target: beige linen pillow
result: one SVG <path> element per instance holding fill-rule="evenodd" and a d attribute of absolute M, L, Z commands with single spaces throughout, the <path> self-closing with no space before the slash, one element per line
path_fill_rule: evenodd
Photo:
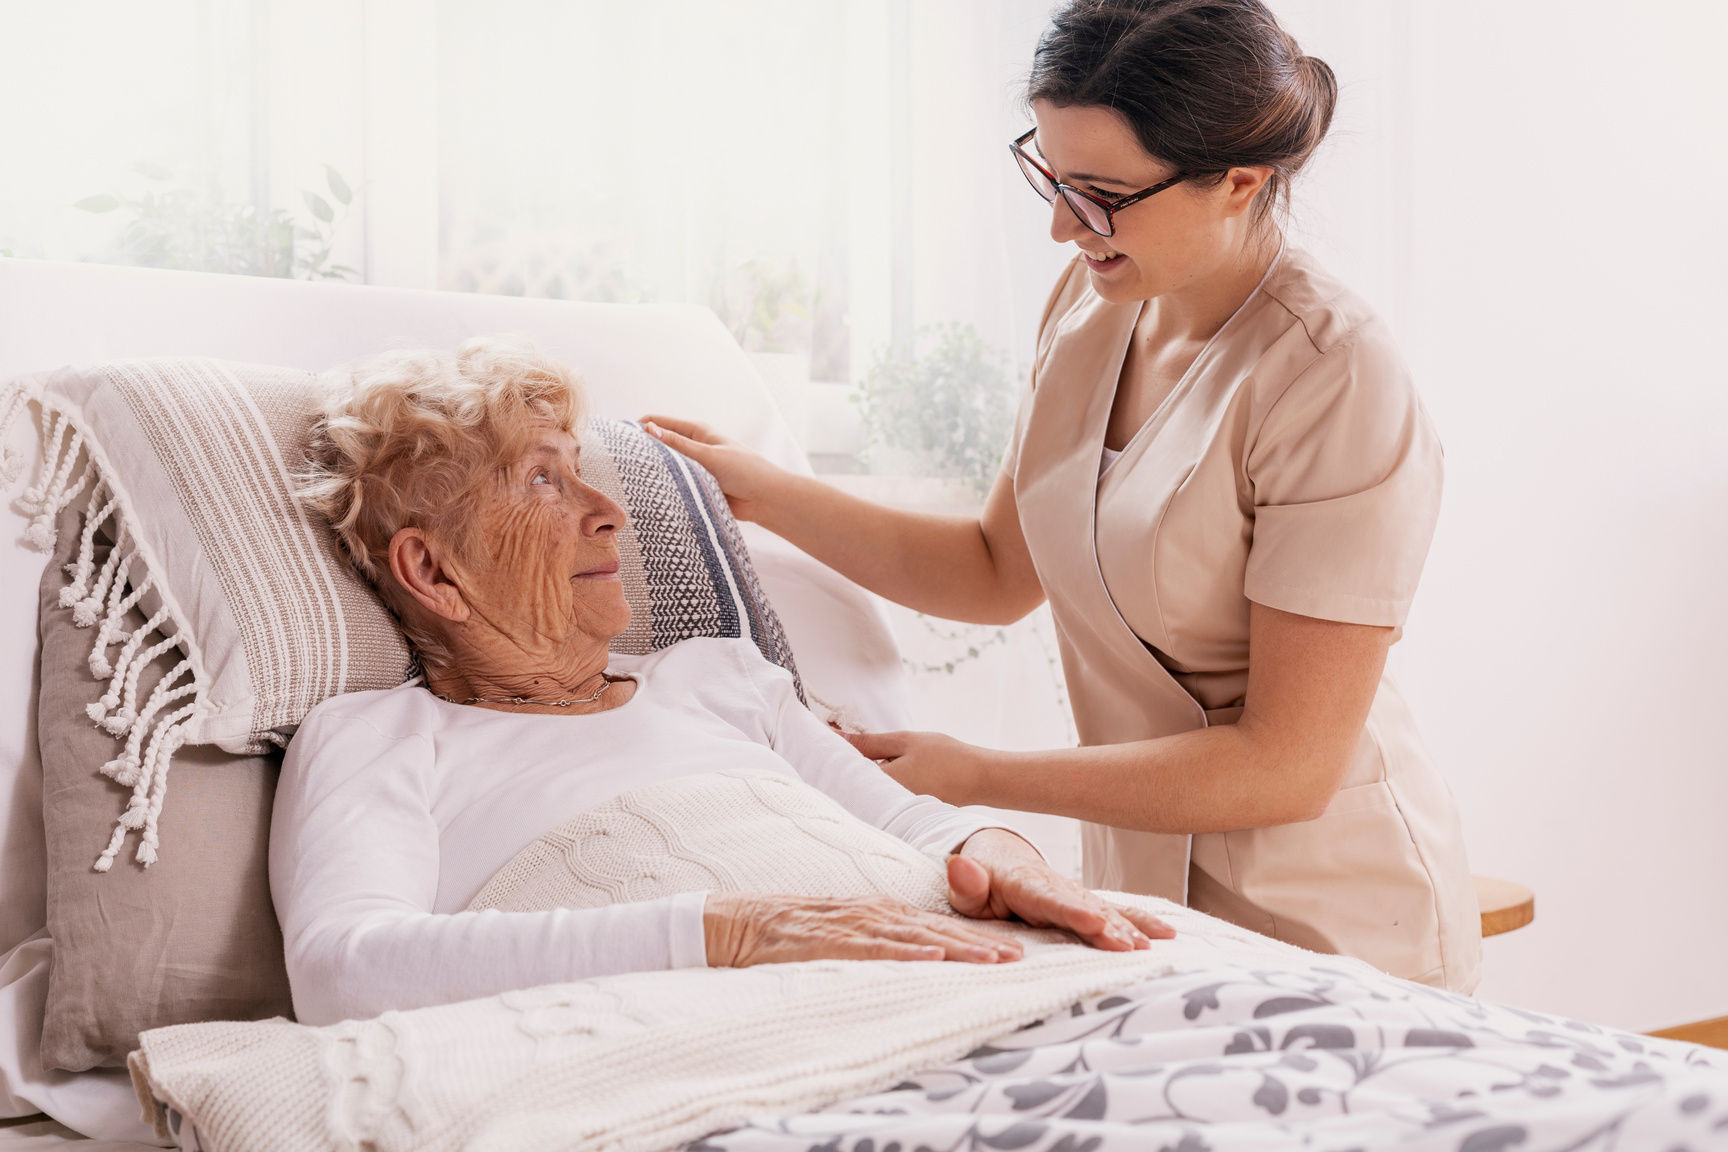
<path fill-rule="evenodd" d="M 174 759 L 174 801 L 163 808 L 161 827 L 177 844 L 152 869 L 124 865 L 103 876 L 91 869 L 91 833 L 108 821 L 127 790 L 93 768 L 113 753 L 113 738 L 90 722 L 85 710 L 107 686 L 91 677 L 84 663 L 91 641 L 59 601 L 65 564 L 75 561 L 80 539 L 77 509 L 62 512 L 58 545 L 40 586 L 41 687 L 38 712 L 48 866 L 48 926 L 54 942 L 41 1051 L 45 1066 L 77 1071 L 99 1066 L 123 1066 L 141 1031 L 173 1023 L 261 1019 L 292 1014 L 280 935 L 266 879 L 268 833 L 279 755 L 233 755 L 209 746 L 183 749 Z M 140 672 L 140 690 L 147 693 L 165 670 L 158 666 Z M 128 628 L 144 623 L 136 607 L 129 612 Z M 99 564 L 107 547 L 94 544 Z"/>
<path fill-rule="evenodd" d="M 91 764 L 131 790 L 96 867 L 108 871 L 132 831 L 138 832 L 137 861 L 156 862 L 170 763 L 183 745 L 213 744 L 230 753 L 257 755 L 284 744 L 309 708 L 334 694 L 400 684 L 411 660 L 401 634 L 367 582 L 346 562 L 329 527 L 294 498 L 294 478 L 315 413 L 313 376 L 297 370 L 188 358 L 116 362 L 20 379 L 9 390 L 39 402 L 44 463 L 39 478 L 17 501 L 35 515 L 26 535 L 42 547 L 52 546 L 61 509 L 88 506 L 58 599 L 84 633 L 85 652 L 68 660 L 108 683 L 87 714 L 115 739 Z M 117 543 L 113 553 L 97 564 L 92 541 L 104 531 Z M 146 617 L 139 629 L 122 624 L 135 607 Z M 145 671 L 161 677 L 149 693 L 138 689 Z"/>

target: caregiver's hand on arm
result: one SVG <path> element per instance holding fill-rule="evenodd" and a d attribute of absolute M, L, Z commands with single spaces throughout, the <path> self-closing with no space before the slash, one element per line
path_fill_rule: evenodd
<path fill-rule="evenodd" d="M 950 960 L 987 964 L 1018 959 L 1022 951 L 1017 943 L 980 931 L 952 918 L 922 911 L 889 896 L 830 898 L 711 891 L 707 897 L 703 921 L 708 963 L 710 967 L 734 967 L 823 959 L 884 959 L 910 961 Z"/>
<path fill-rule="evenodd" d="M 936 733 L 900 732 L 848 737 L 855 747 L 908 789 L 959 805 L 976 804 L 1065 815 L 1119 827 L 1156 832 L 1197 833 L 1257 828 L 1311 820 L 1323 813 L 1342 783 L 1356 749 L 1380 679 L 1393 629 L 1306 618 L 1253 602 L 1250 619 L 1250 669 L 1244 712 L 1238 722 L 1134 743 L 1032 752 L 1004 752 L 972 746 Z"/>
<path fill-rule="evenodd" d="M 912 512 L 871 503 L 812 477 L 795 474 L 700 423 L 655 414 L 643 418 L 646 429 L 664 443 L 698 462 L 715 476 L 736 516 L 758 523 L 869 590 L 918 611 L 973 623 L 1009 623 L 1022 617 L 1044 599 L 1021 529 L 1011 483 L 999 475 L 980 517 Z"/>
<path fill-rule="evenodd" d="M 1029 843 L 1006 829 L 986 828 L 968 838 L 960 853 L 948 859 L 949 901 L 958 913 L 980 919 L 1018 919 L 1035 927 L 1065 928 L 1092 946 L 1111 952 L 1148 948 L 1151 939 L 1169 939 L 1176 934 L 1167 924 L 1143 910 L 1113 906 L 1077 883 L 1055 872 Z"/>

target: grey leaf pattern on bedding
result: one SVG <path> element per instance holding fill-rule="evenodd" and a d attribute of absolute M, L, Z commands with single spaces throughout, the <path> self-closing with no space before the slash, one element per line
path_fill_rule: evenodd
<path fill-rule="evenodd" d="M 1728 1052 L 1640 1036 L 1446 993 L 1388 977 L 1376 978 L 1320 964 L 1302 968 L 1218 968 L 1164 977 L 1074 1007 L 883 1092 L 794 1118 L 762 1121 L 688 1145 L 691 1152 L 1256 1152 L 1266 1149 L 1407 1149 L 1416 1152 L 1621 1152 L 1728 1149 Z"/>

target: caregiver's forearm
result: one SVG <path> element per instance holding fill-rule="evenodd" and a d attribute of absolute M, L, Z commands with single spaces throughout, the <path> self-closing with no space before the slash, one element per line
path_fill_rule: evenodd
<path fill-rule="evenodd" d="M 1006 623 L 1018 619 L 1042 602 L 1042 592 L 1028 564 L 1011 563 L 994 554 L 978 517 L 915 512 L 866 501 L 814 478 L 789 474 L 772 501 L 763 501 L 751 510 L 758 523 L 874 593 L 918 611 L 943 618 L 976 623 Z"/>
<path fill-rule="evenodd" d="M 1236 725 L 1223 725 L 1156 739 L 1123 744 L 1028 752 L 984 751 L 970 775 L 964 798 L 950 797 L 952 801 L 1051 813 L 1134 830 L 1183 834 L 1242 830 L 1317 819 L 1334 796 L 1349 766 L 1349 757 L 1288 755 L 1258 743 Z"/>
<path fill-rule="evenodd" d="M 1356 754 L 1379 685 L 1394 628 L 1314 619 L 1253 602 L 1250 607 L 1250 668 L 1243 710 L 1237 722 L 1148 740 L 1075 749 L 1012 753 L 978 748 L 930 733 L 891 733 L 853 738 L 853 743 L 907 787 L 958 804 L 981 804 L 1066 815 L 1114 826 L 1155 832 L 1198 833 L 1266 827 L 1311 820 L 1323 813 L 1341 785 Z"/>

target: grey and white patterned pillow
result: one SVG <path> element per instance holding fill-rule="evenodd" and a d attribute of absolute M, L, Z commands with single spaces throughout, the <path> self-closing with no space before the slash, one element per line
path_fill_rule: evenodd
<path fill-rule="evenodd" d="M 743 537 L 716 481 L 702 466 L 670 450 L 632 422 L 594 418 L 585 437 L 582 459 L 585 478 L 624 506 L 629 521 L 619 533 L 620 575 L 633 616 L 630 627 L 611 643 L 613 652 L 642 655 L 692 637 L 749 637 L 765 658 L 791 672 L 802 700 L 803 690 L 785 633 L 755 574 Z"/>

